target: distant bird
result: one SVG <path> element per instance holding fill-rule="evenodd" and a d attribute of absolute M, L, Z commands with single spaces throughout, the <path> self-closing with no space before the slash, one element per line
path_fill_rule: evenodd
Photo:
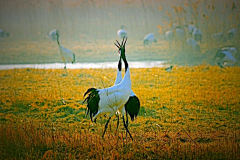
<path fill-rule="evenodd" d="M 221 33 L 216 33 L 212 34 L 212 39 L 216 42 L 225 42 L 226 41 L 226 37 L 222 34 L 224 33 L 219 32 Z"/>
<path fill-rule="evenodd" d="M 173 30 L 169 30 L 165 32 L 165 40 L 169 41 L 170 43 L 174 38 L 174 34 Z"/>
<path fill-rule="evenodd" d="M 102 137 L 104 137 L 104 135 L 108 126 L 108 124 L 112 116 L 116 114 L 117 110 L 121 112 L 124 125 L 124 126 L 128 134 L 130 135 L 131 139 L 133 139 L 129 131 L 124 118 L 124 112 L 125 114 L 124 106 L 128 100 L 130 96 L 131 92 L 131 85 L 130 72 L 127 60 L 126 59 L 125 50 L 125 46 L 127 39 L 126 39 L 124 43 L 124 37 L 121 45 L 117 40 L 118 44 L 114 44 L 118 47 L 121 58 L 124 62 L 125 66 L 125 75 L 122 81 L 118 84 L 111 87 L 102 89 L 90 88 L 85 92 L 84 97 L 86 97 L 84 101 L 82 103 L 87 102 L 87 115 L 89 112 L 92 121 L 96 121 L 96 119 L 106 115 L 110 116 L 109 117 L 109 118 L 106 124 L 105 123 L 105 128 Z"/>
<path fill-rule="evenodd" d="M 75 56 L 74 52 L 73 52 L 70 50 L 66 48 L 65 48 L 60 44 L 59 39 L 59 32 L 60 31 L 56 30 L 56 33 L 55 33 L 57 37 L 57 41 L 59 48 L 60 54 L 65 66 L 64 65 L 64 69 L 66 69 L 66 62 L 69 62 L 67 61 L 74 63 L 75 61 Z"/>
<path fill-rule="evenodd" d="M 217 63 L 220 68 L 224 68 L 220 62 Z"/>
<path fill-rule="evenodd" d="M 192 35 L 193 32 L 196 27 L 192 24 L 189 24 L 187 25 L 189 34 Z"/>
<path fill-rule="evenodd" d="M 188 46 L 189 46 L 194 50 L 192 51 L 200 52 L 200 47 L 198 43 L 196 42 L 198 41 L 194 41 L 196 40 L 192 38 L 188 38 L 186 41 Z"/>
<path fill-rule="evenodd" d="M 216 56 L 215 54 L 214 60 L 216 60 L 217 58 L 218 62 L 217 61 L 218 65 L 225 66 L 231 66 L 235 64 L 236 62 L 236 60 L 234 56 L 236 55 L 237 51 L 238 50 L 234 47 L 224 47 L 217 51 Z"/>
<path fill-rule="evenodd" d="M 170 66 L 170 67 L 164 69 L 168 72 L 171 72 L 173 67 L 174 66 Z"/>
<path fill-rule="evenodd" d="M 0 29 L 0 37 L 9 37 L 11 35 L 3 29 Z"/>
<path fill-rule="evenodd" d="M 240 29 L 240 25 L 238 25 L 238 27 L 233 28 L 229 30 L 228 31 L 228 38 L 229 40 L 233 40 L 233 39 L 237 38 L 237 35 Z"/>
<path fill-rule="evenodd" d="M 57 29 L 53 29 L 47 33 L 47 37 L 51 40 L 56 41 L 57 39 L 57 34 L 58 30 Z"/>
<path fill-rule="evenodd" d="M 174 35 L 175 39 L 175 40 L 182 41 L 183 40 L 185 36 L 184 31 L 181 26 L 177 26 L 175 29 Z"/>
<path fill-rule="evenodd" d="M 171 49 L 174 38 L 174 34 L 173 30 L 169 30 L 165 32 L 165 37 L 164 37 L 167 42 L 168 40 L 169 48 L 170 49 Z"/>
<path fill-rule="evenodd" d="M 128 127 L 128 113 L 130 116 L 132 121 L 134 121 L 134 120 L 137 116 L 139 112 L 140 108 L 140 102 L 138 98 L 132 90 L 131 89 L 131 93 L 129 98 L 127 102 L 124 106 L 124 108 L 126 112 L 126 124 Z M 119 84 L 122 80 L 122 76 L 121 71 L 122 70 L 121 55 L 118 63 L 118 69 L 116 79 L 114 85 L 115 85 Z M 119 115 L 118 118 L 117 127 L 118 129 L 119 121 Z M 125 113 L 120 113 L 123 114 Z"/>
<path fill-rule="evenodd" d="M 143 44 L 146 45 L 152 45 L 150 44 L 154 42 L 155 44 L 157 41 L 154 35 L 154 33 L 150 33 L 148 34 L 144 37 Z"/>
<path fill-rule="evenodd" d="M 193 30 L 192 36 L 195 40 L 196 41 L 201 42 L 202 40 L 202 34 L 200 29 L 196 28 Z"/>
<path fill-rule="evenodd" d="M 117 32 L 117 36 L 122 39 L 123 37 L 127 37 L 127 31 L 125 30 L 126 28 L 123 24 Z"/>

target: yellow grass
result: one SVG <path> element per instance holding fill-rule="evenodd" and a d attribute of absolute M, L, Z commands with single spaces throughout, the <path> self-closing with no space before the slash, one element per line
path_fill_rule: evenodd
<path fill-rule="evenodd" d="M 240 125 L 239 121 L 240 109 L 240 67 L 232 67 L 221 69 L 215 66 L 202 65 L 193 67 L 174 67 L 173 71 L 169 73 L 162 68 L 142 69 L 131 69 L 132 88 L 141 101 L 141 109 L 136 121 L 130 122 L 129 129 L 133 136 L 134 140 L 127 138 L 122 122 L 116 133 L 116 118 L 111 122 L 104 139 L 100 138 L 107 118 L 98 119 L 97 123 L 92 123 L 89 118 L 84 116 L 86 105 L 82 105 L 84 92 L 90 87 L 104 88 L 113 85 L 117 69 L 96 69 L 68 70 L 68 75 L 64 77 L 63 70 L 21 69 L 0 71 L 0 118 L 1 122 L 0 133 L 1 140 L 0 145 L 0 156 L 4 158 L 22 159 L 60 159 L 64 158 L 71 159 L 118 159 L 122 158 L 137 159 L 197 159 L 240 159 Z"/>

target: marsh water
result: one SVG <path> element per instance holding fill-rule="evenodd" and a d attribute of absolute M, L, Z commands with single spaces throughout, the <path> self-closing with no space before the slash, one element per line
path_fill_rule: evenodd
<path fill-rule="evenodd" d="M 26 68 L 45 69 L 61 69 L 65 66 L 64 65 L 63 63 L 46 63 L 44 64 L 10 64 L 0 65 L 0 70 L 13 69 Z M 95 62 L 89 63 L 86 62 L 82 63 L 78 63 L 70 64 L 72 63 L 67 63 L 67 68 L 70 69 L 91 69 L 89 68 L 96 69 L 115 68 L 117 68 L 117 63 L 119 62 Z M 136 61 L 132 62 L 129 62 L 130 69 L 131 68 L 146 68 L 161 67 L 165 67 L 165 61 Z"/>

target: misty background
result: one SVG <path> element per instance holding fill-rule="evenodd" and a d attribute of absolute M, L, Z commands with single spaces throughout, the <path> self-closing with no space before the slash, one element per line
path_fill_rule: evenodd
<path fill-rule="evenodd" d="M 189 64 L 200 64 L 204 62 L 214 64 L 212 58 L 220 47 L 227 46 L 235 46 L 239 51 L 239 38 L 233 41 L 228 41 L 220 43 L 212 40 L 211 35 L 216 32 L 222 32 L 226 37 L 228 30 L 239 25 L 239 19 L 240 1 L 236 0 L 210 0 L 212 1 L 204 0 L 102 0 L 67 0 L 12 0 L 8 1 L 0 0 L 0 28 L 5 30 L 11 35 L 8 37 L 0 37 L 0 64 L 29 63 L 39 63 L 62 62 L 59 53 L 57 43 L 51 40 L 47 37 L 47 33 L 53 29 L 58 29 L 60 33 L 60 44 L 71 50 L 75 53 L 77 62 L 99 62 L 118 61 L 118 56 L 117 49 L 114 45 L 115 40 L 121 40 L 116 33 L 122 24 L 125 26 L 128 34 L 127 51 L 127 58 L 131 61 L 166 60 L 170 63 Z M 195 53 L 183 44 L 176 44 L 170 47 L 168 41 L 165 40 L 164 35 L 166 31 L 178 25 L 182 26 L 186 30 L 183 26 L 191 22 L 202 30 L 203 38 L 201 45 L 201 53 Z M 148 46 L 143 46 L 143 40 L 144 36 L 149 33 L 153 33 L 158 41 Z"/>

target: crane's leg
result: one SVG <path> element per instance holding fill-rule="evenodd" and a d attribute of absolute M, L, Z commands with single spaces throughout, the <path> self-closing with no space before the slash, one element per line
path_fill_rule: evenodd
<path fill-rule="evenodd" d="M 107 127 L 108 129 L 108 124 L 111 118 L 112 117 L 110 117 L 105 125 L 105 127 L 102 137 L 103 139 L 105 134 Z"/>
<path fill-rule="evenodd" d="M 126 124 L 128 128 L 128 113 L 126 111 Z"/>
<path fill-rule="evenodd" d="M 117 125 L 116 132 L 118 130 L 119 122 L 119 115 L 117 115 L 117 119 L 118 117 L 117 121 Z"/>
<path fill-rule="evenodd" d="M 131 135 L 125 122 L 124 116 L 122 116 L 123 120 L 124 126 L 127 132 L 130 136 L 133 141 L 133 139 Z"/>
<path fill-rule="evenodd" d="M 126 125 L 128 128 L 128 113 L 126 111 Z M 127 130 L 126 132 L 126 139 L 127 137 Z"/>

